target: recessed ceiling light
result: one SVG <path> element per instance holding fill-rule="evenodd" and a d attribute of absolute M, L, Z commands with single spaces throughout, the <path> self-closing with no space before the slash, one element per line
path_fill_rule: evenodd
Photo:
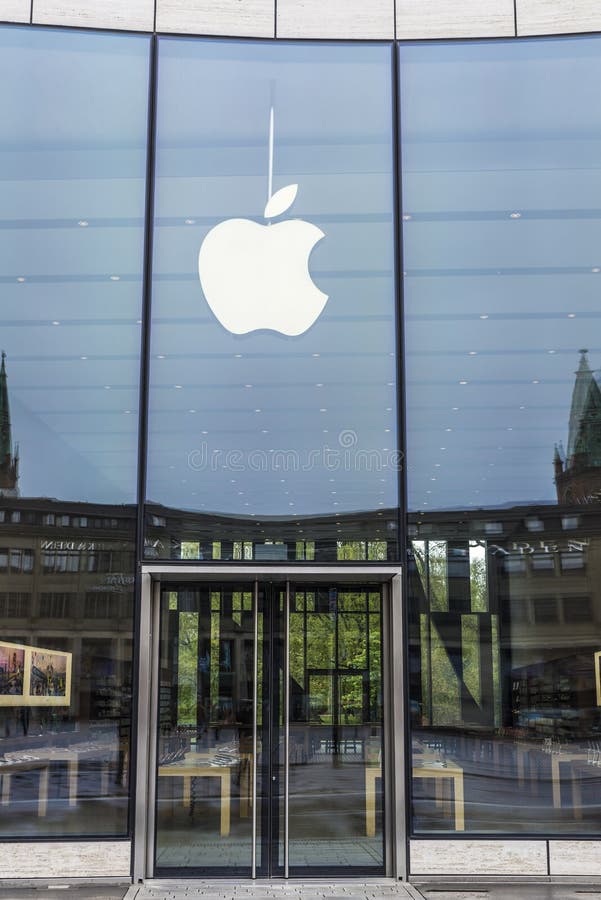
<path fill-rule="evenodd" d="M 78 220 L 77 224 L 81 227 L 87 227 L 89 224 L 90 223 L 86 220 L 81 219 L 83 220 Z"/>
<path fill-rule="evenodd" d="M 208 430 L 203 430 L 200 432 L 204 435 L 207 435 L 209 433 Z"/>
<path fill-rule="evenodd" d="M 86 356 L 80 356 L 80 359 L 82 360 L 86 360 L 89 358 Z"/>
<path fill-rule="evenodd" d="M 111 275 L 110 278 L 110 280 L 115 282 L 120 280 L 120 276 L 116 275 Z"/>
<path fill-rule="evenodd" d="M 173 387 L 176 389 L 183 389 L 183 385 L 179 384 L 175 384 Z"/>
<path fill-rule="evenodd" d="M 17 282 L 20 283 L 24 283 L 26 280 L 26 278 L 22 276 L 18 276 L 20 277 L 17 277 Z"/>
<path fill-rule="evenodd" d="M 468 381 L 466 380 L 460 380 L 459 383 L 461 385 L 467 385 L 468 383 Z"/>
<path fill-rule="evenodd" d="M 111 389 L 111 386 L 110 385 L 106 385 L 105 384 L 104 389 L 109 390 Z"/>
<path fill-rule="evenodd" d="M 591 271 L 594 273 L 598 273 L 601 272 L 601 268 L 597 267 L 593 267 Z"/>
<path fill-rule="evenodd" d="M 521 218 L 522 214 L 519 212 L 514 212 L 510 213 L 510 218 L 513 219 L 517 219 Z"/>
<path fill-rule="evenodd" d="M 407 214 L 403 214 L 402 217 L 403 221 L 410 221 L 412 217 L 411 214 L 405 213 Z"/>
<path fill-rule="evenodd" d="M 256 413 L 260 413 L 263 411 L 259 408 L 257 408 L 253 411 Z"/>
<path fill-rule="evenodd" d="M 189 409 L 188 412 L 191 413 L 195 413 L 198 411 L 195 409 Z"/>
<path fill-rule="evenodd" d="M 247 388 L 251 388 L 254 386 L 251 384 L 245 384 L 244 387 Z"/>
<path fill-rule="evenodd" d="M 162 354 L 158 354 L 157 357 L 159 359 L 165 359 L 166 357 L 166 356 Z"/>
<path fill-rule="evenodd" d="M 555 354 L 557 351 L 553 349 L 551 349 L 547 351 L 549 352 L 547 353 L 551 354 Z"/>
<path fill-rule="evenodd" d="M 572 318 L 576 317 L 576 314 L 572 313 L 569 313 L 568 316 L 568 318 Z"/>
<path fill-rule="evenodd" d="M 195 219 L 189 218 L 187 218 L 184 220 L 186 225 L 191 225 L 195 224 Z"/>
<path fill-rule="evenodd" d="M 459 411 L 460 408 L 458 407 L 452 407 L 452 410 L 455 411 Z"/>
<path fill-rule="evenodd" d="M 123 411 L 125 412 L 123 413 L 127 414 L 131 414 L 131 410 L 127 409 Z"/>
<path fill-rule="evenodd" d="M 487 314 L 482 314 L 478 317 L 482 320 L 485 320 L 489 318 L 489 315 Z"/>
<path fill-rule="evenodd" d="M 537 379 L 533 379 L 532 382 L 532 384 L 539 384 L 540 382 L 541 381 Z"/>
<path fill-rule="evenodd" d="M 56 320 L 53 320 L 51 324 L 54 326 L 59 326 L 61 324 L 60 321 Z"/>
<path fill-rule="evenodd" d="M 320 354 L 318 353 L 313 353 L 312 356 L 314 358 L 319 358 L 320 356 Z"/>
<path fill-rule="evenodd" d="M 324 413 L 328 411 L 327 410 L 326 408 L 320 408 L 320 413 Z"/>
<path fill-rule="evenodd" d="M 324 386 L 323 383 L 316 383 L 315 387 L 319 387 L 319 388 Z"/>
<path fill-rule="evenodd" d="M 477 355 L 477 351 L 469 351 L 469 354 L 467 355 L 473 356 Z"/>
<path fill-rule="evenodd" d="M 236 358 L 242 358 L 243 355 L 239 353 L 238 353 L 233 356 Z"/>

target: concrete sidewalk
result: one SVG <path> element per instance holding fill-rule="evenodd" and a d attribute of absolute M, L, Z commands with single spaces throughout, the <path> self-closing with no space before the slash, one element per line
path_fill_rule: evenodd
<path fill-rule="evenodd" d="M 375 880 L 363 882 L 312 882 L 290 881 L 286 882 L 176 881 L 155 881 L 142 885 L 71 885 L 67 883 L 41 884 L 34 887 L 0 887 L 0 900 L 601 900 L 601 884 L 579 883 L 534 884 L 517 881 L 502 883 L 421 882 L 409 884 Z"/>

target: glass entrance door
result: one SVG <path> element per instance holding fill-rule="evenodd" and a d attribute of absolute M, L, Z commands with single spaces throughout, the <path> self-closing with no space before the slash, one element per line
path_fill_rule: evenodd
<path fill-rule="evenodd" d="M 155 876 L 198 875 L 285 876 L 384 873 L 383 783 L 382 624 L 383 598 L 381 585 L 329 585 L 282 582 L 214 583 L 164 584 L 160 594 L 155 829 Z"/>

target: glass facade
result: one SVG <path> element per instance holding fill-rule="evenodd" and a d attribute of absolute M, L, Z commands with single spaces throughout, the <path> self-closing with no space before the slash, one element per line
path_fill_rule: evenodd
<path fill-rule="evenodd" d="M 0 268 L 2 288 L 2 359 L 0 371 L 0 764 L 3 814 L 0 818 L 0 837 L 127 834 L 132 682 L 134 558 L 140 332 L 142 296 L 149 42 L 143 38 L 3 27 L 0 31 L 0 156 L 2 163 Z"/>
<path fill-rule="evenodd" d="M 597 833 L 601 783 L 599 778 L 601 602 L 598 574 L 601 467 L 601 394 L 594 370 L 599 364 L 598 332 L 601 220 L 595 205 L 599 175 L 596 159 L 601 138 L 601 102 L 594 86 L 601 73 L 601 46 L 596 39 L 405 46 L 400 50 L 402 135 L 410 561 L 408 605 L 411 623 L 411 708 L 413 751 L 413 824 L 416 832 Z M 437 803 L 439 779 L 463 792 L 461 807 Z"/>
<path fill-rule="evenodd" d="M 397 557 L 398 483 L 394 262 L 391 46 L 299 45 L 161 38 L 159 48 L 148 480 L 149 522 L 148 558 L 326 560 Z M 264 215 L 267 201 L 292 185 L 298 186 L 292 206 Z M 164 529 L 153 527 L 153 517 L 167 519 Z"/>
<path fill-rule="evenodd" d="M 601 555 L 601 347 L 598 343 L 601 213 L 596 204 L 601 140 L 600 38 L 406 44 L 256 42 L 107 34 L 7 26 L 0 29 L 2 355 L 0 362 L 0 770 L 3 838 L 131 836 L 132 687 L 134 683 L 136 574 L 142 563 L 178 564 L 160 590 L 156 659 L 150 663 L 158 686 L 154 863 L 157 873 L 322 874 L 333 871 L 388 873 L 393 839 L 386 776 L 395 723 L 387 721 L 390 655 L 405 648 L 387 645 L 391 590 L 373 581 L 377 563 L 406 564 L 410 825 L 413 835 L 597 836 L 601 801 L 601 599 L 597 556 Z M 186 565 L 250 563 L 271 565 L 271 578 L 187 581 Z M 290 562 L 325 576 L 314 582 L 281 574 Z M 362 564 L 361 578 L 341 573 L 345 563 Z"/>

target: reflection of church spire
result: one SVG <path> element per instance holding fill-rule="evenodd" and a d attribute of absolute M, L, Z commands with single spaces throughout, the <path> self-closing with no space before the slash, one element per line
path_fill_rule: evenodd
<path fill-rule="evenodd" d="M 599 500 L 601 483 L 601 390 L 588 363 L 587 350 L 582 349 L 572 395 L 567 453 L 563 454 L 563 448 L 555 447 L 554 462 L 555 479 L 559 502 L 590 502 Z"/>
<path fill-rule="evenodd" d="M 2 351 L 0 371 L 0 496 L 18 496 L 18 470 L 19 466 L 18 447 L 16 447 L 13 455 L 9 400 L 5 360 L 7 355 Z"/>
<path fill-rule="evenodd" d="M 601 445 L 599 429 L 601 425 L 601 391 L 588 364 L 587 349 L 582 349 L 579 367 L 576 373 L 576 380 L 573 391 L 569 425 L 569 434 L 567 452 L 567 463 L 568 467 L 579 461 L 574 457 L 580 457 L 583 463 L 582 455 L 598 455 Z M 596 464 L 592 459 L 587 464 Z M 601 457 L 597 463 L 601 464 Z"/>

